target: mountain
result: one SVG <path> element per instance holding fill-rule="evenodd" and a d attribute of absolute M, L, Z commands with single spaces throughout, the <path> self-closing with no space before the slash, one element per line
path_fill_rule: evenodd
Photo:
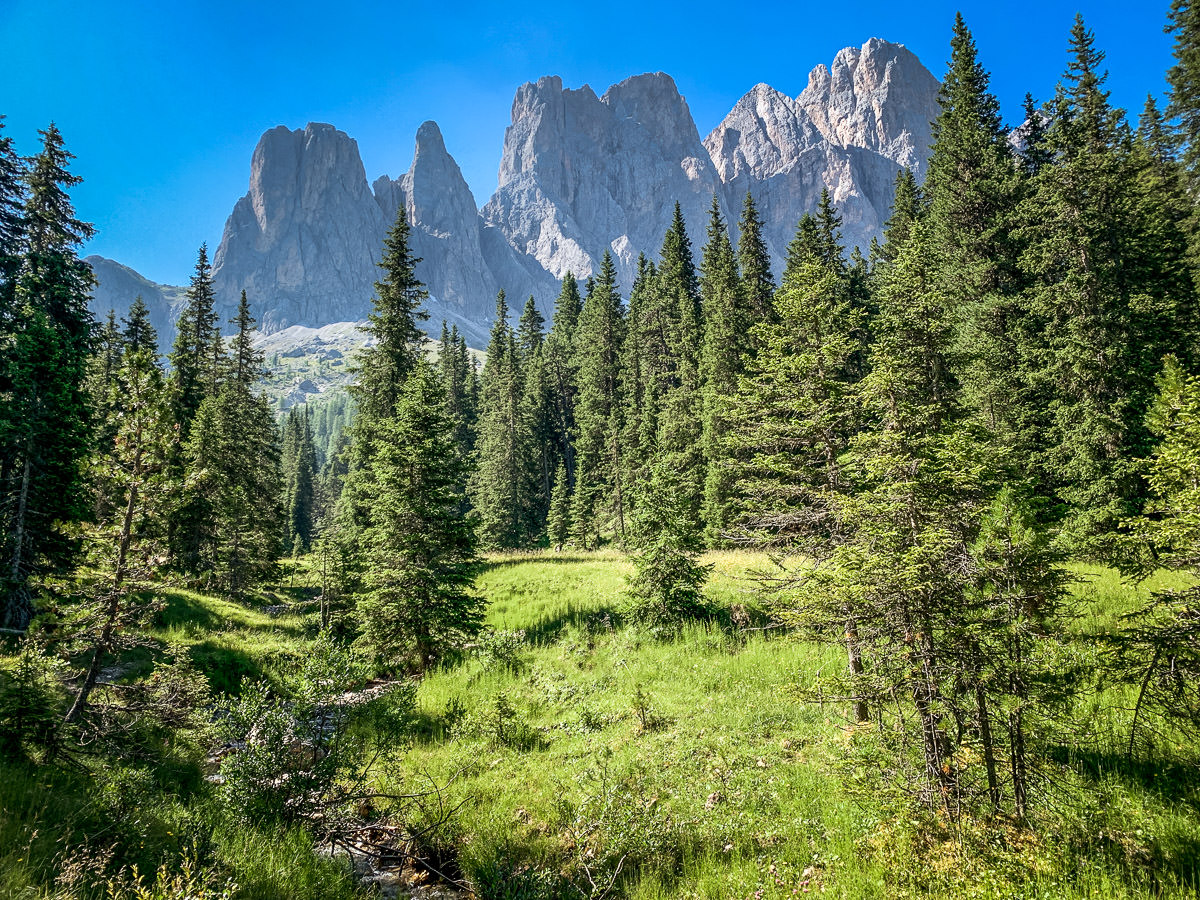
<path fill-rule="evenodd" d="M 141 296 L 149 311 L 151 322 L 158 334 L 160 352 L 166 354 L 174 340 L 174 323 L 185 301 L 184 288 L 157 284 L 148 280 L 132 269 L 105 257 L 91 255 L 84 260 L 91 268 L 97 282 L 92 294 L 90 309 L 97 319 L 103 321 L 111 309 L 123 318 L 135 298 Z"/>
<path fill-rule="evenodd" d="M 761 83 L 740 99 L 729 114 L 703 141 L 723 182 L 729 207 L 737 209 L 748 190 L 754 197 L 765 224 L 765 234 L 778 271 L 801 214 L 815 209 L 823 189 L 828 189 L 842 217 L 845 244 L 866 250 L 872 238 L 879 237 L 890 212 L 895 176 L 905 166 L 923 178 L 928 159 L 932 122 L 937 115 L 938 82 L 909 50 L 897 44 L 872 39 L 859 49 L 849 48 L 838 53 L 831 69 L 821 65 L 811 71 L 806 89 L 795 99 Z"/>
<path fill-rule="evenodd" d="M 840 211 L 847 246 L 867 247 L 888 218 L 895 176 L 905 166 L 924 176 L 939 84 L 905 47 L 874 38 L 811 70 L 804 92 L 793 98 L 763 83 L 752 88 L 703 141 L 675 81 L 662 72 L 630 77 L 597 96 L 589 86 L 567 88 L 553 75 L 518 87 L 503 142 L 497 191 L 480 210 L 434 121 L 420 126 L 409 171 L 368 183 L 355 140 L 331 125 L 311 123 L 303 129 L 273 128 L 263 135 L 252 156 L 248 193 L 235 204 L 214 259 L 214 279 L 221 315 L 231 314 L 245 288 L 264 333 L 362 320 L 369 310 L 382 242 L 402 204 L 410 223 L 418 275 L 430 289 L 428 330 L 436 335 L 444 318 L 457 325 L 475 347 L 485 343 L 497 291 L 503 287 L 515 309 L 531 294 L 548 313 L 566 271 L 585 279 L 611 251 L 624 287 L 629 289 L 639 253 L 655 258 L 678 201 L 698 255 L 714 195 L 727 220 L 735 222 L 747 191 L 756 198 L 777 269 L 801 214 L 813 210 L 826 187 Z M 112 304 L 136 287 L 148 299 L 158 289 L 166 316 L 179 290 L 153 285 L 110 261 L 99 261 L 97 305 Z"/>

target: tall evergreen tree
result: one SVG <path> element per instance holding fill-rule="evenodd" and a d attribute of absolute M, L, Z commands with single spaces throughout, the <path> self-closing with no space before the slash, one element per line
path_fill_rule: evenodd
<path fill-rule="evenodd" d="M 385 666 L 423 671 L 440 658 L 460 647 L 481 628 L 485 601 L 471 591 L 478 564 L 474 527 L 461 502 L 467 468 L 453 441 L 451 425 L 445 413 L 441 386 L 428 363 L 417 361 L 389 417 L 378 421 L 374 437 L 376 445 L 370 454 L 375 490 L 372 518 L 362 538 L 365 576 L 358 603 L 362 645 Z"/>
<path fill-rule="evenodd" d="M 197 262 L 187 294 L 187 301 L 177 322 L 175 339 L 170 357 L 177 409 L 176 416 L 184 440 L 190 432 L 191 422 L 204 399 L 213 393 L 218 374 L 212 370 L 213 348 L 223 346 L 215 310 L 215 296 L 206 244 L 202 244 L 198 252 Z"/>
<path fill-rule="evenodd" d="M 1013 240 L 1015 217 L 1022 184 L 996 99 L 989 89 L 990 77 L 978 59 L 976 43 L 959 13 L 953 28 L 950 63 L 939 94 L 940 113 L 933 124 L 933 144 L 925 187 L 929 200 L 929 223 L 939 255 L 938 270 L 939 289 L 949 302 L 956 321 L 955 368 L 963 384 L 966 400 L 995 432 L 1016 441 L 1025 402 L 1018 361 L 1023 312 L 1019 303 L 1021 283 L 1017 263 L 1021 248 Z"/>
<path fill-rule="evenodd" d="M 308 552 L 311 548 L 316 534 L 317 506 L 316 459 L 310 410 L 305 406 L 291 408 L 284 424 L 282 448 L 283 507 L 285 515 L 284 549 L 290 548 L 296 553 Z"/>
<path fill-rule="evenodd" d="M 94 591 L 77 620 L 69 624 L 70 644 L 88 661 L 66 721 L 73 721 L 83 713 L 109 654 L 136 642 L 139 628 L 146 624 L 154 606 L 138 595 L 153 576 L 156 543 L 168 494 L 166 482 L 172 442 L 176 439 L 168 390 L 157 361 L 157 347 L 127 345 L 107 387 L 113 399 L 105 405 L 110 421 L 103 431 L 108 441 L 98 446 L 94 468 L 102 493 L 113 498 L 89 533 L 89 543 L 98 577 L 94 581 Z"/>
<path fill-rule="evenodd" d="M 1175 137 L 1193 198 L 1200 192 L 1200 11 L 1191 0 L 1172 0 L 1168 18 L 1167 31 L 1175 36 L 1173 52 L 1176 61 L 1166 75 L 1171 90 L 1167 114 L 1175 123 Z"/>
<path fill-rule="evenodd" d="M 606 251 L 599 270 L 585 299 L 576 332 L 577 394 L 575 412 L 577 426 L 575 487 L 573 496 L 572 519 L 577 542 L 584 535 L 596 536 L 608 529 L 624 540 L 627 499 L 622 481 L 621 410 L 620 366 L 625 324 L 615 268 L 610 255 Z"/>
<path fill-rule="evenodd" d="M 94 280 L 90 269 L 78 256 L 78 247 L 94 232 L 91 226 L 77 219 L 67 191 L 81 180 L 67 170 L 72 155 L 65 150 L 60 132 L 52 123 L 42 134 L 42 150 L 32 160 L 26 176 L 27 199 L 22 217 L 24 260 L 14 291 L 15 316 L 10 325 L 5 363 L 8 398 L 5 415 L 0 418 L 5 483 L 0 511 L 3 518 L 5 581 L 4 627 L 25 629 L 33 613 L 29 579 L 71 563 L 76 546 L 70 526 L 86 518 L 89 510 L 83 483 L 83 463 L 89 449 L 89 414 L 85 383 L 94 323 L 87 304 Z"/>
<path fill-rule="evenodd" d="M 426 287 L 416 278 L 415 267 L 422 259 L 413 255 L 409 243 L 411 229 L 402 203 L 395 223 L 385 239 L 382 258 L 379 264 L 384 276 L 375 284 L 376 294 L 366 329 L 377 343 L 361 356 L 357 368 L 358 378 L 352 390 L 358 406 L 359 421 L 365 423 L 390 416 L 407 379 L 421 356 L 424 336 L 418 325 L 429 317 L 423 306 L 428 297 Z"/>
<path fill-rule="evenodd" d="M 732 471 L 722 451 L 728 426 L 726 408 L 753 353 L 752 332 L 756 314 L 750 300 L 750 290 L 758 287 L 739 277 L 736 257 L 717 203 L 714 197 L 701 265 L 701 289 L 705 335 L 700 367 L 703 386 L 703 410 L 702 433 L 705 466 L 704 519 L 709 543 L 717 543 L 729 524 L 732 487 Z"/>
<path fill-rule="evenodd" d="M 1190 356 L 1194 340 L 1194 290 L 1186 265 L 1187 241 L 1177 222 L 1163 209 L 1148 154 L 1138 151 L 1120 111 L 1112 108 L 1104 89 L 1103 54 L 1096 49 L 1093 35 L 1078 18 L 1071 34 L 1071 60 L 1055 104 L 1055 114 L 1046 139 L 1056 161 L 1038 175 L 1024 215 L 1027 249 L 1021 261 L 1032 282 L 1028 302 L 1039 323 L 1039 376 L 1052 416 L 1047 428 L 1048 444 L 1042 455 L 1043 478 L 1066 508 L 1065 539 L 1081 552 L 1102 556 L 1113 549 L 1109 535 L 1116 522 L 1136 513 L 1145 493 L 1134 460 L 1147 456 L 1154 443 L 1142 420 L 1154 394 L 1154 379 L 1164 354 L 1179 349 Z"/>
<path fill-rule="evenodd" d="M 774 311 L 772 300 L 775 290 L 775 282 L 772 274 L 770 254 L 763 236 L 763 224 L 752 196 L 748 190 L 738 225 L 738 265 L 744 285 L 745 296 L 755 322 L 768 322 Z"/>
<path fill-rule="evenodd" d="M 497 297 L 496 316 L 488 346 L 482 381 L 479 438 L 476 453 L 476 469 L 472 476 L 471 498 L 479 517 L 481 543 L 490 550 L 528 546 L 536 539 L 539 524 L 536 520 L 536 496 L 539 486 L 534 470 L 532 423 L 525 400 L 521 357 L 514 332 L 508 320 L 509 310 L 502 290 Z"/>
<path fill-rule="evenodd" d="M 561 290 L 556 302 L 551 328 L 546 340 L 544 366 L 551 398 L 551 411 L 557 454 L 564 462 L 569 479 L 573 479 L 575 471 L 575 408 L 578 380 L 578 359 L 575 343 L 575 335 L 582 308 L 582 300 L 574 274 L 569 272 L 563 278 Z"/>
<path fill-rule="evenodd" d="M 149 311 L 140 293 L 134 300 L 129 309 L 128 317 L 122 320 L 124 327 L 122 335 L 126 349 L 135 352 L 142 350 L 148 350 L 156 362 L 158 358 L 158 335 L 150 320 Z"/>

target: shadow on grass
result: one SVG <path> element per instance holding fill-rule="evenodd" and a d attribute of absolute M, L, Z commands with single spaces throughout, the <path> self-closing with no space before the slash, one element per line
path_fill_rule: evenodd
<path fill-rule="evenodd" d="M 541 618 L 532 625 L 525 628 L 527 642 L 533 646 L 545 646 L 557 642 L 568 628 L 577 628 L 589 634 L 596 634 L 619 630 L 622 625 L 621 616 L 616 607 L 608 605 L 597 607 L 578 607 L 569 602 L 566 609 Z"/>
<path fill-rule="evenodd" d="M 1131 759 L 1125 754 L 1103 750 L 1072 748 L 1060 745 L 1050 749 L 1049 757 L 1056 762 L 1066 765 L 1096 782 L 1106 777 L 1116 777 L 1130 786 L 1139 788 L 1166 801 L 1184 804 L 1200 812 L 1200 769 L 1194 763 L 1162 758 L 1150 758 L 1135 756 Z"/>
<path fill-rule="evenodd" d="M 263 677 L 264 671 L 260 661 L 245 651 L 225 645 L 210 639 L 193 644 L 188 650 L 192 663 L 207 676 L 212 690 L 237 696 L 244 680 L 256 680 Z"/>
<path fill-rule="evenodd" d="M 593 562 L 611 562 L 615 561 L 609 558 L 584 555 L 558 554 L 531 554 L 527 556 L 518 556 L 485 562 L 483 566 L 484 571 L 503 569 L 531 563 L 545 563 L 566 565 Z"/>

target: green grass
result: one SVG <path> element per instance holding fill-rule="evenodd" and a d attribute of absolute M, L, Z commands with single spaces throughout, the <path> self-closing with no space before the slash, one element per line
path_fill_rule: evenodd
<path fill-rule="evenodd" d="M 634 898 L 792 898 L 815 892 L 834 897 L 1122 898 L 1196 896 L 1200 870 L 1200 775 L 1197 748 L 1169 740 L 1153 758 L 1125 759 L 1130 691 L 1087 682 L 1067 721 L 1040 733 L 1046 758 L 1033 830 L 931 821 L 876 794 L 864 737 L 848 727 L 840 705 L 813 705 L 802 693 L 844 662 L 840 654 L 773 629 L 738 632 L 715 623 L 690 625 L 673 642 L 654 641 L 622 624 L 623 590 L 631 565 L 617 553 L 573 554 L 532 553 L 492 556 L 477 588 L 490 602 L 487 620 L 492 629 L 525 633 L 514 667 L 473 657 L 433 672 L 420 684 L 412 744 L 380 778 L 391 789 L 444 785 L 448 804 L 463 804 L 438 841 L 485 899 L 578 896 L 590 872 L 602 891 L 619 862 L 622 870 L 610 895 Z M 242 885 L 237 897 L 351 897 L 345 874 L 314 857 L 305 835 L 235 827 L 224 821 L 208 788 L 177 776 L 190 763 L 182 758 L 164 761 L 140 781 L 95 760 L 79 774 L 0 766 L 0 896 L 50 898 L 66 852 L 86 853 L 93 834 L 120 833 L 120 858 L 148 870 L 193 841 Z M 254 604 L 234 603 L 187 590 L 168 590 L 152 635 L 157 647 L 132 656 L 126 678 L 138 678 L 171 649 L 187 652 L 218 690 L 233 692 L 244 678 L 281 676 L 304 654 L 314 630 L 313 612 L 269 616 L 263 603 L 310 597 L 303 566 L 291 585 Z M 1167 574 L 1136 588 L 1103 568 L 1076 566 L 1071 641 L 1063 660 L 1094 668 L 1104 653 L 1095 640 L 1144 599 L 1149 588 L 1185 583 Z M 708 595 L 719 608 L 742 604 L 758 622 L 751 573 L 771 567 L 762 555 L 713 552 Z M 496 733 L 497 706 L 515 710 L 501 741 Z M 144 799 L 123 812 L 111 798 L 136 795 Z"/>

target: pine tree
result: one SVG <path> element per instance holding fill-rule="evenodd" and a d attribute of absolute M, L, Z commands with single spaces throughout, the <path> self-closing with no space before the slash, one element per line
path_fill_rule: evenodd
<path fill-rule="evenodd" d="M 569 541 L 571 533 L 570 503 L 571 497 L 570 485 L 565 463 L 560 461 L 555 475 L 547 523 L 547 533 L 551 548 L 559 550 Z"/>
<path fill-rule="evenodd" d="M 476 452 L 476 467 L 471 484 L 471 499 L 479 515 L 480 537 L 483 546 L 490 549 L 503 549 L 529 546 L 537 537 L 536 510 L 537 481 L 535 477 L 531 422 L 525 399 L 520 355 L 513 330 L 508 321 L 508 307 L 502 290 L 497 297 L 496 317 L 487 349 L 487 358 L 483 373 L 478 446 Z"/>
<path fill-rule="evenodd" d="M 544 368 L 550 394 L 552 425 L 557 456 L 564 461 L 570 480 L 575 476 L 575 408 L 578 380 L 578 361 L 575 343 L 575 334 L 582 308 L 582 301 L 575 278 L 569 271 L 564 277 L 556 304 L 550 331 L 546 339 L 544 358 Z"/>
<path fill-rule="evenodd" d="M 621 475 L 622 445 L 620 367 L 625 325 L 615 269 L 610 254 L 605 252 L 600 269 L 585 299 L 576 332 L 577 393 L 575 411 L 577 425 L 575 495 L 572 506 L 573 538 L 577 542 L 611 529 L 622 541 L 625 533 L 626 499 Z"/>
<path fill-rule="evenodd" d="M 1042 363 L 1037 374 L 1052 417 L 1045 428 L 1048 446 L 1041 453 L 1042 478 L 1065 508 L 1064 541 L 1081 552 L 1099 557 L 1115 550 L 1110 536 L 1115 523 L 1136 513 L 1145 495 L 1133 461 L 1148 455 L 1154 443 L 1143 422 L 1154 393 L 1154 378 L 1165 353 L 1180 350 L 1189 356 L 1194 342 L 1194 289 L 1186 266 L 1187 240 L 1171 213 L 1163 207 L 1149 154 L 1138 149 L 1120 112 L 1111 107 L 1104 87 L 1103 54 L 1096 50 L 1092 34 L 1078 18 L 1071 35 L 1071 58 L 1046 140 L 1056 162 L 1039 173 L 1024 213 L 1027 248 L 1021 260 L 1032 282 L 1027 303 L 1039 322 L 1036 350 Z"/>
<path fill-rule="evenodd" d="M 907 168 L 901 170 L 896 177 L 891 214 L 884 227 L 885 240 L 878 255 L 887 262 L 894 262 L 909 237 L 914 226 L 923 219 L 925 212 L 925 198 L 913 172 Z"/>
<path fill-rule="evenodd" d="M 840 497 L 832 513 L 839 535 L 826 562 L 786 582 L 780 598 L 784 615 L 823 640 L 847 640 L 849 664 L 837 692 L 855 698 L 859 720 L 874 706 L 885 735 L 907 730 L 919 750 L 912 764 L 901 754 L 893 771 L 925 803 L 957 818 L 977 796 L 985 798 L 993 815 L 1001 810 L 1006 780 L 1013 809 L 1024 817 L 1029 802 L 1030 716 L 1053 701 L 1058 688 L 1043 668 L 1038 645 L 1052 639 L 1064 578 L 1025 504 L 1009 489 L 998 489 L 994 443 L 964 405 L 951 367 L 955 332 L 950 300 L 940 291 L 936 257 L 926 225 L 919 224 L 883 277 L 877 339 L 861 394 L 876 425 L 855 437 L 846 456 L 847 476 L 859 489 Z M 969 734 L 978 750 L 965 756 L 959 751 Z M 1002 778 L 998 765 L 1007 757 L 1010 777 Z"/>
<path fill-rule="evenodd" d="M 665 338 L 657 362 L 652 356 L 648 360 L 646 378 L 659 412 L 656 453 L 679 475 L 678 485 L 692 514 L 691 519 L 697 529 L 701 529 L 701 513 L 706 472 L 702 444 L 702 398 L 700 364 L 704 332 L 698 280 L 686 227 L 677 202 L 672 223 L 665 237 L 656 272 L 656 295 L 663 318 L 658 326 Z"/>
<path fill-rule="evenodd" d="M 27 197 L 23 218 L 24 261 L 14 291 L 15 318 L 10 324 L 5 361 L 8 398 L 0 436 L 5 474 L 2 502 L 6 586 L 2 627 L 25 629 L 33 613 L 29 579 L 67 565 L 73 560 L 76 546 L 70 527 L 86 518 L 89 509 L 81 471 L 89 448 L 89 414 L 85 383 L 94 322 L 86 304 L 94 280 L 88 266 L 77 257 L 78 247 L 93 233 L 92 226 L 77 219 L 66 190 L 81 181 L 66 168 L 73 156 L 65 150 L 60 132 L 52 123 L 42 134 L 42 150 L 32 161 L 26 176 Z M 4 198 L 11 218 L 11 195 Z"/>
<path fill-rule="evenodd" d="M 192 420 L 204 399 L 214 393 L 217 375 L 212 366 L 214 347 L 222 345 L 215 309 L 215 296 L 206 245 L 202 244 L 198 252 L 197 262 L 187 294 L 187 300 L 177 323 L 176 336 L 170 358 L 177 410 L 176 415 L 183 439 L 189 434 Z"/>
<path fill-rule="evenodd" d="M 15 292 L 25 248 L 25 164 L 16 152 L 11 138 L 3 134 L 4 117 L 0 115 L 0 331 L 7 335 L 14 326 L 17 314 L 15 303 Z"/>
<path fill-rule="evenodd" d="M 422 306 L 429 294 L 415 275 L 415 266 L 420 260 L 412 255 L 409 245 L 410 228 L 401 204 L 396 222 L 385 240 L 383 257 L 379 265 L 383 272 L 383 279 L 376 283 L 376 294 L 366 329 L 375 339 L 375 344 L 360 354 L 356 368 L 358 379 L 349 389 L 356 408 L 351 438 L 345 454 L 346 471 L 339 490 L 337 532 L 344 543 L 341 549 L 347 559 L 361 561 L 362 555 L 356 544 L 370 523 L 375 487 L 372 482 L 371 457 L 378 444 L 375 428 L 390 419 L 408 378 L 421 359 L 422 334 L 417 325 L 428 317 Z M 352 593 L 353 584 L 342 585 L 346 593 Z"/>
<path fill-rule="evenodd" d="M 356 370 L 358 378 L 352 389 L 358 408 L 360 421 L 369 422 L 390 416 L 408 377 L 420 358 L 424 336 L 417 324 L 429 318 L 423 307 L 429 293 L 415 275 L 415 267 L 422 259 L 413 255 L 409 246 L 410 228 L 402 203 L 396 221 L 385 240 L 383 257 L 379 264 L 384 277 L 375 284 L 376 294 L 372 311 L 368 316 L 367 331 L 377 343 L 360 356 Z"/>
<path fill-rule="evenodd" d="M 134 300 L 130 307 L 128 317 L 122 320 L 125 326 L 122 335 L 126 348 L 134 352 L 146 350 L 152 354 L 153 359 L 157 362 L 158 358 L 158 335 L 150 320 L 149 311 L 140 294 Z"/>
<path fill-rule="evenodd" d="M 743 280 L 746 299 L 755 322 L 769 322 L 774 313 L 772 301 L 775 290 L 775 282 L 772 274 L 770 255 L 762 234 L 763 224 L 752 196 L 748 190 L 738 226 L 738 266 Z"/>
<path fill-rule="evenodd" d="M 939 289 L 951 305 L 956 334 L 953 364 L 964 388 L 966 401 L 987 423 L 991 430 L 1015 443 L 1026 415 L 1023 373 L 1016 364 L 1022 353 L 1019 343 L 1025 316 L 1019 301 L 1022 284 L 1016 264 L 1022 248 L 1012 239 L 1022 184 L 995 96 L 989 90 L 990 76 L 979 61 L 973 37 L 959 13 L 955 21 L 951 43 L 951 60 L 939 94 L 940 113 L 933 124 L 933 144 L 925 187 L 929 200 L 928 222 L 939 254 L 938 273 Z"/>
<path fill-rule="evenodd" d="M 530 499 L 532 528 L 535 535 L 544 530 L 550 502 L 554 470 L 559 460 L 559 449 L 556 435 L 553 390 L 547 360 L 546 336 L 543 330 L 544 321 L 531 295 L 527 300 L 520 318 L 516 337 L 523 392 L 522 404 L 528 419 L 533 492 Z"/>
<path fill-rule="evenodd" d="M 200 405 L 185 447 L 187 470 L 182 505 L 192 517 L 195 550 L 191 569 L 211 576 L 215 587 L 236 598 L 274 575 L 285 528 L 277 428 L 267 398 L 253 394 L 253 387 L 262 374 L 262 355 L 252 345 L 251 332 L 254 323 L 243 295 L 237 318 L 230 321 L 238 325 L 230 373 L 215 395 L 207 396 Z"/>
<path fill-rule="evenodd" d="M 282 459 L 285 523 L 284 546 L 300 553 L 309 552 L 316 536 L 317 509 L 316 482 L 317 461 L 313 438 L 311 414 L 307 405 L 302 408 L 293 406 L 284 423 Z"/>
<path fill-rule="evenodd" d="M 1168 18 L 1168 32 L 1175 35 L 1173 51 L 1175 63 L 1166 75 L 1170 86 L 1169 116 L 1176 124 L 1176 140 L 1193 198 L 1200 192 L 1200 13 L 1191 0 L 1172 0 Z"/>
<path fill-rule="evenodd" d="M 739 277 L 736 258 L 717 204 L 714 197 L 706 242 L 701 261 L 701 288 L 705 334 L 701 366 L 703 389 L 703 411 L 702 436 L 706 470 L 704 489 L 704 517 L 708 544 L 718 543 L 728 526 L 731 512 L 732 470 L 722 451 L 728 427 L 726 408 L 754 351 L 752 339 L 755 313 L 749 298 L 748 283 Z"/>
<path fill-rule="evenodd" d="M 167 497 L 167 465 L 175 436 L 168 390 L 157 362 L 157 348 L 127 345 L 108 388 L 113 400 L 107 404 L 110 420 L 104 432 L 111 437 L 98 448 L 95 477 L 114 500 L 88 534 L 94 563 L 98 573 L 93 594 L 76 621 L 68 625 L 71 646 L 89 660 L 66 721 L 73 721 L 82 714 L 108 655 L 138 642 L 138 629 L 145 625 L 154 607 L 138 594 L 153 576 L 156 541 Z"/>
<path fill-rule="evenodd" d="M 474 451 L 478 413 L 478 386 L 474 363 L 456 325 L 449 328 L 443 321 L 438 364 L 438 372 L 443 383 L 446 397 L 446 412 L 453 424 L 455 441 L 464 460 L 469 458 Z"/>
<path fill-rule="evenodd" d="M 386 667 L 415 667 L 419 672 L 464 644 L 482 625 L 484 601 L 471 592 L 478 565 L 474 528 L 462 507 L 462 487 L 468 471 L 451 438 L 451 423 L 445 415 L 441 388 L 429 364 L 417 361 L 389 418 L 379 420 L 371 460 L 375 490 L 372 519 L 363 536 L 364 567 L 363 590 L 358 599 L 358 617 L 363 630 L 359 642 Z"/>
<path fill-rule="evenodd" d="M 800 222 L 789 265 L 775 299 L 774 321 L 755 326 L 759 351 L 742 377 L 736 394 L 728 406 L 729 432 L 719 448 L 731 493 L 728 517 L 739 540 L 789 553 L 822 556 L 835 539 L 837 505 L 847 489 L 839 462 L 858 426 L 855 392 L 857 362 L 865 343 L 865 313 L 853 303 L 849 279 L 818 242 L 808 239 L 820 232 L 813 217 L 806 215 Z"/>

